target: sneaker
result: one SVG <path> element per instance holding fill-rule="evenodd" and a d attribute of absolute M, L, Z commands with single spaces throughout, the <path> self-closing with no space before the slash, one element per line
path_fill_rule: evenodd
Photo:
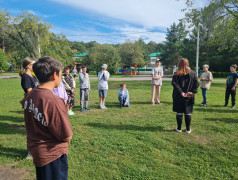
<path fill-rule="evenodd" d="M 162 105 L 161 101 L 160 103 L 159 101 L 158 105 Z"/>
<path fill-rule="evenodd" d="M 207 106 L 207 104 L 203 104 L 203 106 Z"/>
<path fill-rule="evenodd" d="M 200 106 L 204 106 L 203 102 L 202 104 L 201 102 Z"/>
<path fill-rule="evenodd" d="M 150 103 L 153 105 L 155 105 L 155 103 L 153 102 Z"/>
<path fill-rule="evenodd" d="M 107 107 L 105 106 L 102 107 L 105 109 L 107 109 Z"/>
<path fill-rule="evenodd" d="M 228 107 L 227 103 L 226 105 L 225 103 L 224 107 Z"/>
<path fill-rule="evenodd" d="M 104 107 L 102 106 L 100 106 L 100 109 L 104 109 Z"/>
<path fill-rule="evenodd" d="M 82 108 L 79 110 L 82 112 L 85 110 Z M 85 107 L 85 109 L 86 109 L 86 108 Z"/>
<path fill-rule="evenodd" d="M 87 107 L 84 109 L 89 110 L 91 109 Z"/>
<path fill-rule="evenodd" d="M 33 158 L 30 152 L 28 152 L 28 154 L 26 158 L 27 159 L 32 159 Z"/>
<path fill-rule="evenodd" d="M 68 115 L 74 115 L 74 112 L 71 110 L 69 110 L 68 113 Z"/>
<path fill-rule="evenodd" d="M 75 114 L 71 109 L 71 114 L 74 115 Z"/>
<path fill-rule="evenodd" d="M 180 132 L 182 132 L 182 130 L 178 130 L 176 127 L 175 131 Z"/>
<path fill-rule="evenodd" d="M 186 133 L 191 133 L 191 128 L 188 132 L 186 129 Z"/>
<path fill-rule="evenodd" d="M 234 106 L 233 104 L 232 109 L 235 109 L 235 105 Z"/>

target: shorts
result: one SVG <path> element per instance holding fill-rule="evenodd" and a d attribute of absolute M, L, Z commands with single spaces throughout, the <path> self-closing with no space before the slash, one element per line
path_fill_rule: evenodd
<path fill-rule="evenodd" d="M 107 91 L 109 90 L 99 90 L 99 97 L 101 97 L 106 98 L 107 94 Z"/>
<path fill-rule="evenodd" d="M 67 105 L 69 105 L 73 106 L 75 103 L 75 94 L 70 91 L 66 91 L 66 92 L 68 96 Z"/>
<path fill-rule="evenodd" d="M 73 74 L 74 79 L 76 76 L 76 74 Z"/>

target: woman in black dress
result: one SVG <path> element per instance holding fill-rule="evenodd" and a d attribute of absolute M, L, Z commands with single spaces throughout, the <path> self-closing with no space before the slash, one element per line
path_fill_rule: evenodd
<path fill-rule="evenodd" d="M 178 132 L 182 132 L 181 128 L 182 124 L 183 114 L 185 114 L 185 118 L 186 130 L 187 133 L 191 133 L 190 125 L 191 123 L 191 115 L 193 111 L 193 107 L 195 99 L 194 95 L 197 93 L 197 89 L 199 86 L 198 80 L 196 75 L 189 67 L 189 62 L 186 58 L 182 58 L 179 60 L 178 67 L 178 71 L 173 75 L 172 84 L 174 88 L 173 93 L 173 111 L 177 113 L 176 117 L 177 121 L 177 127 L 175 130 Z"/>

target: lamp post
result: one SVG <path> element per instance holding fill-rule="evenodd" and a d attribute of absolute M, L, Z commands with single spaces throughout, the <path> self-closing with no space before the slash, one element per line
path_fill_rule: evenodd
<path fill-rule="evenodd" d="M 196 59 L 196 74 L 198 78 L 198 71 L 199 57 L 199 24 L 198 22 L 197 29 L 197 46 Z"/>

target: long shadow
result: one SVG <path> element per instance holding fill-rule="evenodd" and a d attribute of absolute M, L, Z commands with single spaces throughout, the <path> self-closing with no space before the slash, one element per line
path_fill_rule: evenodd
<path fill-rule="evenodd" d="M 20 117 L 8 116 L 4 116 L 0 115 L 0 122 L 2 120 L 6 121 L 19 122 L 24 122 L 24 117 Z"/>
<path fill-rule="evenodd" d="M 213 109 L 205 107 L 201 107 L 197 106 L 193 109 L 196 111 L 209 112 L 224 113 L 237 113 L 237 111 L 234 111 L 236 110 L 225 108 L 227 109 Z"/>
<path fill-rule="evenodd" d="M 238 118 L 236 119 L 232 118 L 234 119 L 228 118 L 219 118 L 221 119 L 215 118 L 203 118 L 206 120 L 215 122 L 213 121 L 221 121 L 227 123 L 238 123 Z"/>
<path fill-rule="evenodd" d="M 26 135 L 25 125 L 24 127 L 23 125 L 9 124 L 4 122 L 0 122 L 0 134 L 19 134 Z"/>
<path fill-rule="evenodd" d="M 18 114 L 20 114 L 24 115 L 24 110 L 20 110 L 18 111 L 8 111 L 10 112 Z"/>
<path fill-rule="evenodd" d="M 98 123 L 87 123 L 83 125 L 99 128 L 110 129 L 121 130 L 125 130 L 142 131 L 149 131 L 153 132 L 160 131 L 169 131 L 171 130 L 166 130 L 161 126 L 149 126 L 145 127 L 133 125 L 113 125 Z"/>
<path fill-rule="evenodd" d="M 23 159 L 27 154 L 27 150 L 25 149 L 14 148 L 4 147 L 0 144 L 0 156 L 5 156 L 7 157 L 16 159 L 20 157 L 20 159 Z"/>

